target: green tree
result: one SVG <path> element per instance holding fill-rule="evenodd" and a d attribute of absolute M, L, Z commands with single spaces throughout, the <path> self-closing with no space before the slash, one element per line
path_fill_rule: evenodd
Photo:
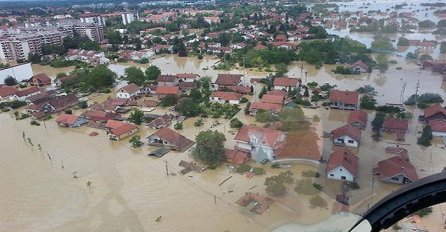
<path fill-rule="evenodd" d="M 160 105 L 163 107 L 174 106 L 178 101 L 178 97 L 175 95 L 168 95 L 164 97 L 161 100 Z"/>
<path fill-rule="evenodd" d="M 104 65 L 98 65 L 89 72 L 86 75 L 84 79 L 84 85 L 83 89 L 89 91 L 100 91 L 101 89 L 108 88 L 112 87 L 115 82 L 116 77 L 117 75 L 106 66 Z"/>
<path fill-rule="evenodd" d="M 311 208 L 321 207 L 322 208 L 326 208 L 328 204 L 323 198 L 318 195 L 314 196 L 310 199 L 310 201 Z"/>
<path fill-rule="evenodd" d="M 129 83 L 133 83 L 139 86 L 141 86 L 145 83 L 146 79 L 146 78 L 143 72 L 140 68 L 133 66 L 131 67 L 127 67 L 125 70 L 125 78 Z"/>
<path fill-rule="evenodd" d="M 419 145 L 426 146 L 426 147 L 431 146 L 431 140 L 433 139 L 432 130 L 430 126 L 431 125 L 427 125 L 423 128 L 423 132 L 421 136 L 421 137 L 418 138 L 417 142 Z"/>
<path fill-rule="evenodd" d="M 189 96 L 194 102 L 198 102 L 198 103 L 202 101 L 202 94 L 199 89 L 195 88 L 191 90 Z"/>
<path fill-rule="evenodd" d="M 392 44 L 390 40 L 386 37 L 378 37 L 372 42 L 371 46 L 372 50 L 380 52 L 393 52 L 395 49 Z"/>
<path fill-rule="evenodd" d="M 230 128 L 240 128 L 244 125 L 243 124 L 238 118 L 233 118 L 232 120 L 231 118 L 230 124 Z"/>
<path fill-rule="evenodd" d="M 185 45 L 182 41 L 178 44 L 177 53 L 178 51 L 178 56 L 183 57 L 187 57 L 187 53 L 188 55 L 187 50 Z"/>
<path fill-rule="evenodd" d="M 32 63 L 33 64 L 37 64 L 41 62 L 42 61 L 42 57 L 39 54 L 35 53 L 29 53 L 28 56 L 28 61 Z"/>
<path fill-rule="evenodd" d="M 371 110 L 375 109 L 376 104 L 376 100 L 371 96 L 365 95 L 361 98 L 360 103 L 360 108 L 363 109 Z"/>
<path fill-rule="evenodd" d="M 420 216 L 421 217 L 425 217 L 430 215 L 431 213 L 432 215 L 433 209 L 432 207 L 428 207 L 423 209 L 422 209 L 414 213 L 415 214 Z"/>
<path fill-rule="evenodd" d="M 400 37 L 397 43 L 397 46 L 409 46 L 410 44 L 408 39 L 403 37 Z"/>
<path fill-rule="evenodd" d="M 420 62 L 423 63 L 426 61 L 434 60 L 433 59 L 433 57 L 428 54 L 422 54 L 419 58 Z"/>
<path fill-rule="evenodd" d="M 389 67 L 389 63 L 388 58 L 386 55 L 382 54 L 378 54 L 376 57 L 377 66 L 381 73 L 385 72 Z"/>
<path fill-rule="evenodd" d="M 435 28 L 436 25 L 435 22 L 428 20 L 425 20 L 418 22 L 418 26 L 421 28 Z"/>
<path fill-rule="evenodd" d="M 100 50 L 100 46 L 97 42 L 93 41 L 89 40 L 91 41 L 88 41 L 84 42 L 79 45 L 79 48 L 86 50 L 91 50 L 98 51 Z"/>
<path fill-rule="evenodd" d="M 440 44 L 440 52 L 441 54 L 445 54 L 446 52 L 446 41 L 442 41 Z"/>
<path fill-rule="evenodd" d="M 174 129 L 177 130 L 182 130 L 183 128 L 183 122 L 178 122 L 174 124 Z"/>
<path fill-rule="evenodd" d="M 290 171 L 285 171 L 287 172 L 282 172 L 278 175 L 276 176 L 272 176 L 265 179 L 266 192 L 271 195 L 280 195 L 285 194 L 287 190 L 285 184 L 291 184 L 293 181 L 293 173 Z"/>
<path fill-rule="evenodd" d="M 7 76 L 4 80 L 4 84 L 8 86 L 13 86 L 18 84 L 17 80 L 13 77 L 11 76 Z"/>
<path fill-rule="evenodd" d="M 258 96 L 260 100 L 262 98 L 263 96 L 263 95 L 267 93 L 267 89 L 266 86 L 263 86 L 261 91 Z"/>
<path fill-rule="evenodd" d="M 209 168 L 215 168 L 225 161 L 226 157 L 224 147 L 224 141 L 226 141 L 224 134 L 217 131 L 206 130 L 208 131 L 201 131 L 196 137 L 196 148 L 192 152 L 192 156 L 196 159 L 201 161 L 205 164 L 209 166 Z"/>
<path fill-rule="evenodd" d="M 145 71 L 145 75 L 148 80 L 156 80 L 156 78 L 161 74 L 161 70 L 156 66 L 152 65 L 148 67 Z"/>
<path fill-rule="evenodd" d="M 200 115 L 201 111 L 201 106 L 200 108 L 199 102 L 193 100 L 192 98 L 186 97 L 187 98 L 182 98 L 179 102 L 177 106 L 177 109 L 180 114 L 187 117 L 192 117 Z"/>
<path fill-rule="evenodd" d="M 140 140 L 140 136 L 136 135 L 137 136 L 133 136 L 129 141 L 129 144 L 130 142 L 132 148 L 136 148 L 141 147 L 144 143 Z"/>
<path fill-rule="evenodd" d="M 129 116 L 127 120 L 130 122 L 131 122 L 137 125 L 141 125 L 143 121 L 144 115 L 144 114 L 141 110 L 137 109 L 135 109 Z"/>

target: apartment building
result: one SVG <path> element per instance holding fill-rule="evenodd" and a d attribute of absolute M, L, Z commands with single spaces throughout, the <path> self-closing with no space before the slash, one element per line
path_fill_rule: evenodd
<path fill-rule="evenodd" d="M 124 12 L 121 14 L 122 22 L 125 26 L 126 25 L 136 20 L 137 22 L 139 19 L 139 15 L 136 11 L 136 13 L 130 12 Z"/>
<path fill-rule="evenodd" d="M 106 25 L 105 20 L 106 19 L 99 14 L 93 13 L 85 13 L 80 15 L 80 21 L 83 23 L 91 23 L 98 24 L 104 26 Z"/>
<path fill-rule="evenodd" d="M 63 38 L 67 35 L 62 32 L 54 30 L 50 30 L 52 31 L 36 32 L 16 35 L 12 35 L 0 38 L 0 60 L 10 61 L 23 60 L 28 59 L 29 52 L 30 53 L 42 54 L 42 45 L 47 44 L 62 44 Z"/>
<path fill-rule="evenodd" d="M 101 43 L 102 40 L 104 40 L 104 29 L 102 25 L 91 23 L 83 23 L 79 24 L 75 24 L 73 27 L 74 32 L 81 36 L 87 36 L 89 39 L 98 43 Z"/>

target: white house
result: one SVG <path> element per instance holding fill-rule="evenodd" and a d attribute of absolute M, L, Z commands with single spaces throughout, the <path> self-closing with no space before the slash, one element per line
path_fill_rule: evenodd
<path fill-rule="evenodd" d="M 446 137 L 446 121 L 444 120 L 432 120 L 428 122 L 431 127 L 432 131 L 432 135 L 438 137 Z"/>
<path fill-rule="evenodd" d="M 0 69 L 0 83 L 4 83 L 5 79 L 10 76 L 15 78 L 18 82 L 21 82 L 30 79 L 33 75 L 33 71 L 31 65 L 31 63 L 25 63 L 27 64 L 22 64 L 3 69 Z"/>
<path fill-rule="evenodd" d="M 235 150 L 245 152 L 251 154 L 251 158 L 258 163 L 263 163 L 269 161 L 275 160 L 282 147 L 284 146 L 286 139 L 286 133 L 284 132 L 267 128 L 259 127 L 248 125 L 244 125 L 239 131 L 234 139 L 236 143 Z"/>
<path fill-rule="evenodd" d="M 300 79 L 298 78 L 278 77 L 277 76 L 274 80 L 273 87 L 274 85 L 274 90 L 283 90 L 288 91 L 289 89 L 293 89 L 297 87 L 299 85 L 300 81 Z"/>
<path fill-rule="evenodd" d="M 238 93 L 234 92 L 228 92 L 214 91 L 210 96 L 210 101 L 213 102 L 224 103 L 228 103 L 232 105 L 239 105 L 242 97 L 242 95 Z"/>
<path fill-rule="evenodd" d="M 334 145 L 352 147 L 358 148 L 361 138 L 361 130 L 358 128 L 351 125 L 346 125 L 331 131 L 330 136 L 332 137 Z"/>
<path fill-rule="evenodd" d="M 128 99 L 130 99 L 135 98 L 139 96 L 141 92 L 139 87 L 136 84 L 132 83 L 119 89 L 117 93 L 117 98 Z"/>
<path fill-rule="evenodd" d="M 332 179 L 346 181 L 354 182 L 357 174 L 358 161 L 358 157 L 357 157 L 350 151 L 346 148 L 342 148 L 335 151 L 331 154 L 327 164 L 326 170 L 327 178 Z"/>

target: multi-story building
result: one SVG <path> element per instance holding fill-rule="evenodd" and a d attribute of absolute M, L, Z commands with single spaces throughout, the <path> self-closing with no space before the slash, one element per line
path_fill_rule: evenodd
<path fill-rule="evenodd" d="M 92 13 L 85 13 L 80 15 L 80 21 L 84 23 L 91 23 L 98 24 L 103 26 L 107 25 L 105 23 L 105 18 L 103 18 L 100 14 Z"/>
<path fill-rule="evenodd" d="M 77 24 L 73 26 L 73 28 L 74 32 L 81 36 L 86 36 L 91 40 L 96 42 L 99 43 L 104 39 L 104 30 L 102 25 L 92 23 L 88 24 L 82 23 L 84 24 Z"/>
<path fill-rule="evenodd" d="M 132 21 L 139 20 L 139 15 L 138 13 L 128 12 L 123 12 L 121 15 L 122 19 L 122 23 L 125 25 L 126 25 L 132 22 Z"/>
<path fill-rule="evenodd" d="M 62 44 L 63 38 L 67 35 L 64 33 L 59 31 L 51 30 L 52 31 L 47 31 L 22 34 L 18 35 L 11 35 L 0 39 L 0 59 L 9 61 L 24 60 L 28 59 L 29 53 L 42 54 L 42 46 L 45 44 L 54 44 L 52 45 Z"/>

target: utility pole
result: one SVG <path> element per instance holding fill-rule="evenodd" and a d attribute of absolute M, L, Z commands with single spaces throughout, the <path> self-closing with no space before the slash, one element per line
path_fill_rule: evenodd
<path fill-rule="evenodd" d="M 165 167 L 167 177 L 168 175 L 168 166 L 167 161 L 163 161 L 165 162 Z"/>

